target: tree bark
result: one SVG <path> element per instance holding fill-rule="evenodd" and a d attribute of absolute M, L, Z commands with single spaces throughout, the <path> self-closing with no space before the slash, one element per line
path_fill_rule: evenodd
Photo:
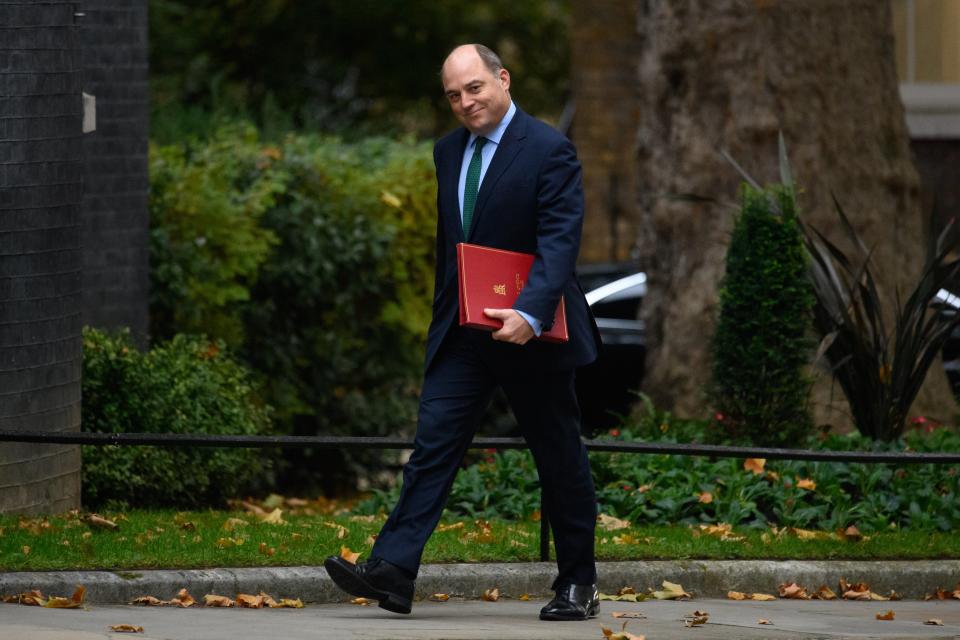
<path fill-rule="evenodd" d="M 868 246 L 875 247 L 876 275 L 891 311 L 897 289 L 904 296 L 912 289 L 925 257 L 926 214 L 920 208 L 920 181 L 913 164 L 895 70 L 890 6 L 877 0 L 710 0 L 637 0 L 639 42 L 638 217 L 636 229 L 641 265 L 649 275 L 649 293 L 643 305 L 649 343 L 644 389 L 659 406 L 684 416 L 705 414 L 703 390 L 710 374 L 710 343 L 717 311 L 718 284 L 722 276 L 740 176 L 719 152 L 725 149 L 761 183 L 779 181 L 777 141 L 780 130 L 787 141 L 803 219 L 833 239 L 842 240 L 830 194 L 835 194 Z M 940 361 L 936 362 L 914 407 L 914 412 L 949 420 L 954 407 Z M 819 423 L 848 424 L 846 405 L 838 388 L 832 389 L 829 375 L 820 375 L 814 394 L 814 414 Z M 700 194 L 729 202 L 725 205 L 675 199 L 675 194 Z"/>

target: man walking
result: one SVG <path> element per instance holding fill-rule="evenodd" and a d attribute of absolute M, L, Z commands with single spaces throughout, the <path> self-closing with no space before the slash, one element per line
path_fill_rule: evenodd
<path fill-rule="evenodd" d="M 510 96 L 510 76 L 495 53 L 481 45 L 468 44 L 455 48 L 444 62 L 440 78 L 453 113 L 463 126 L 439 140 L 433 150 L 438 183 L 437 260 L 432 322 L 429 329 L 415 449 L 404 469 L 402 494 L 377 539 L 368 562 L 355 565 L 335 556 L 324 561 L 333 582 L 352 595 L 378 600 L 381 608 L 409 614 L 423 548 L 438 522 L 459 465 L 496 386 L 502 386 L 536 463 L 556 545 L 558 575 L 552 587 L 557 596 L 539 612 L 543 620 L 583 620 L 596 615 L 598 608 L 594 556 L 595 494 L 586 451 L 580 438 L 579 410 L 574 389 L 574 369 L 595 360 L 600 342 L 596 326 L 574 274 L 583 220 L 581 169 L 572 144 L 556 130 L 517 109 Z M 459 241 L 536 255 L 524 288 L 511 309 L 486 309 L 486 315 L 503 321 L 503 328 L 491 333 L 458 326 L 458 290 L 456 246 Z M 561 295 L 565 300 L 569 342 L 557 344 L 532 339 L 551 326 Z"/>

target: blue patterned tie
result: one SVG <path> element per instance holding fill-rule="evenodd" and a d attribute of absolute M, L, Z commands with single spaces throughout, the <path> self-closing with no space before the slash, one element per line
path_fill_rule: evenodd
<path fill-rule="evenodd" d="M 474 209 L 476 202 L 478 191 L 482 161 L 481 151 L 488 139 L 479 136 L 475 142 L 475 147 L 474 152 L 469 164 L 465 184 L 463 206 L 463 214 L 462 225 L 465 239 L 469 233 Z"/>

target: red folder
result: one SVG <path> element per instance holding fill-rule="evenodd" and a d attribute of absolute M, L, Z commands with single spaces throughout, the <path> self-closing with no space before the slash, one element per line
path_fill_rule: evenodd
<path fill-rule="evenodd" d="M 500 320 L 488 317 L 482 312 L 486 308 L 512 308 L 525 283 L 534 260 L 534 255 L 463 243 L 458 243 L 457 248 L 460 314 L 459 325 L 486 330 L 497 330 L 503 326 Z M 568 342 L 568 335 L 564 301 L 561 296 L 551 330 L 543 331 L 537 339 L 549 342 Z"/>

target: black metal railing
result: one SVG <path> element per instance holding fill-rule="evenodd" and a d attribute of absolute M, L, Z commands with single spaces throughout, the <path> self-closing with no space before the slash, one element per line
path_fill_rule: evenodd
<path fill-rule="evenodd" d="M 414 443 L 410 439 L 391 437 L 260 436 L 156 433 L 38 432 L 0 430 L 0 442 L 18 442 L 48 444 L 75 444 L 101 446 L 194 446 L 240 448 L 265 448 L 366 449 L 413 449 Z M 960 464 L 960 452 L 936 453 L 837 451 L 651 442 L 625 442 L 605 440 L 585 440 L 587 451 L 619 453 L 656 454 L 736 458 L 754 458 L 834 462 L 913 464 Z M 469 449 L 527 449 L 527 443 L 521 438 L 479 438 L 472 441 Z M 541 498 L 540 560 L 549 560 L 549 517 Z"/>

